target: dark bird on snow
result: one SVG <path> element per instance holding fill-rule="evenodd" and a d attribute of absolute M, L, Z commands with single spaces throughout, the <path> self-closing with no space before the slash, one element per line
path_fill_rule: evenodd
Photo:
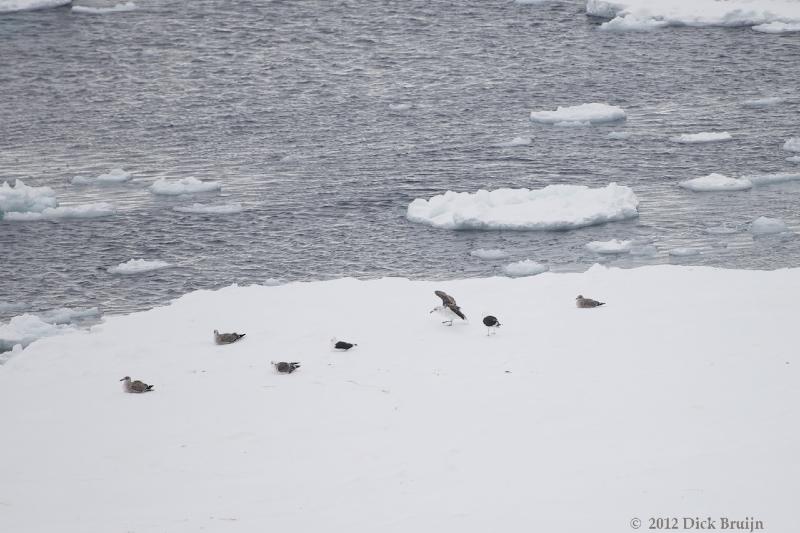
<path fill-rule="evenodd" d="M 492 334 L 492 330 L 500 327 L 501 325 L 497 318 L 491 315 L 486 316 L 482 319 L 484 324 L 487 328 L 487 336 Z M 493 332 L 496 333 L 496 331 Z"/>
<path fill-rule="evenodd" d="M 340 341 L 335 338 L 334 337 L 331 341 L 335 349 L 340 350 L 346 351 L 352 348 L 358 344 Z"/>
<path fill-rule="evenodd" d="M 576 296 L 576 304 L 578 308 L 592 308 L 601 306 L 606 304 L 605 302 L 601 302 L 589 298 L 585 298 L 581 295 Z"/>
<path fill-rule="evenodd" d="M 214 330 L 214 339 L 216 344 L 221 345 L 226 344 L 230 344 L 236 342 L 245 336 L 247 334 L 229 333 L 225 333 L 219 334 L 218 330 Z"/>
<path fill-rule="evenodd" d="M 149 385 L 139 380 L 131 381 L 130 376 L 126 376 L 119 381 L 124 381 L 123 388 L 124 392 L 131 393 L 142 393 L 154 390 L 153 389 L 153 385 Z"/>
<path fill-rule="evenodd" d="M 457 317 L 466 320 L 466 316 L 461 311 L 454 298 L 443 291 L 436 290 L 435 293 L 442 301 L 442 305 L 434 308 L 430 313 L 438 312 L 447 319 L 441 323 L 452 326 L 453 320 Z"/>
<path fill-rule="evenodd" d="M 300 362 L 271 362 L 272 364 L 279 373 L 286 373 L 290 374 L 300 367 Z"/>

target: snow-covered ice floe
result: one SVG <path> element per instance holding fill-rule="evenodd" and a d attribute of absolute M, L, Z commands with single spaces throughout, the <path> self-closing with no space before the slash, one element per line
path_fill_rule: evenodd
<path fill-rule="evenodd" d="M 778 21 L 774 21 L 769 23 L 761 24 L 752 27 L 753 30 L 764 33 L 775 34 L 779 34 L 795 32 L 800 32 L 800 22 L 788 23 Z"/>
<path fill-rule="evenodd" d="M 753 221 L 750 229 L 752 233 L 756 235 L 782 233 L 788 231 L 788 228 L 785 222 L 779 219 L 766 217 L 762 216 Z"/>
<path fill-rule="evenodd" d="M 549 267 L 545 265 L 529 259 L 527 259 L 505 265 L 503 268 L 505 274 L 512 277 L 529 276 L 537 275 L 545 272 L 549 270 Z"/>
<path fill-rule="evenodd" d="M 172 267 L 173 265 L 165 261 L 157 260 L 132 259 L 128 261 L 107 269 L 110 274 L 130 275 L 148 272 Z"/>
<path fill-rule="evenodd" d="M 579 105 L 564 107 L 559 106 L 555 111 L 534 111 L 529 114 L 532 121 L 560 126 L 580 126 L 611 122 L 622 120 L 626 119 L 626 112 L 621 108 L 616 106 L 600 103 L 587 103 Z"/>
<path fill-rule="evenodd" d="M 766 97 L 762 98 L 751 99 L 744 101 L 742 105 L 746 107 L 758 109 L 766 108 L 771 107 L 777 105 L 786 101 L 786 98 L 780 97 Z"/>
<path fill-rule="evenodd" d="M 514 147 L 527 146 L 531 144 L 531 137 L 527 136 L 518 136 L 506 141 L 504 141 L 496 144 L 497 147 L 504 147 L 502 148 Z"/>
<path fill-rule="evenodd" d="M 8 533 L 133 531 L 183 533 L 202 531 L 257 531 L 312 532 L 484 532 L 501 523 L 500 531 L 565 532 L 628 531 L 632 509 L 619 510 L 622 501 L 641 509 L 682 509 L 691 493 L 691 508 L 712 508 L 720 502 L 768 502 L 768 524 L 794 524 L 800 479 L 794 472 L 800 441 L 797 425 L 800 390 L 797 385 L 796 300 L 789 289 L 800 286 L 800 269 L 738 270 L 660 265 L 631 269 L 592 267 L 588 272 L 430 282 L 390 278 L 366 281 L 346 279 L 268 287 L 234 287 L 188 294 L 166 307 L 109 319 L 89 331 L 39 339 L 0 368 L 3 452 L 0 457 L 1 524 Z M 470 321 L 463 327 L 446 327 L 427 313 L 439 301 L 432 291 L 443 290 L 455 297 Z M 213 329 L 245 331 L 248 337 L 223 352 L 211 340 Z M 118 380 L 127 375 L 154 385 L 153 393 L 125 395 Z M 359 342 L 358 350 L 345 357 L 330 354 L 329 339 L 333 335 Z M 291 375 L 275 373 L 268 361 L 301 361 L 302 367 Z M 587 310 L 574 306 L 578 293 L 607 302 L 601 309 Z M 503 326 L 490 338 L 480 321 L 484 313 L 498 316 Z"/>
<path fill-rule="evenodd" d="M 0 323 L 0 352 L 5 352 L 10 350 L 17 345 L 21 345 L 23 348 L 36 340 L 44 337 L 62 334 L 73 329 L 71 326 L 49 322 L 36 315 L 30 314 L 24 314 L 11 318 L 7 323 Z M 4 362 L 0 359 L 0 363 Z"/>
<path fill-rule="evenodd" d="M 787 151 L 800 152 L 800 137 L 794 137 L 787 139 L 784 143 L 782 148 Z"/>
<path fill-rule="evenodd" d="M 684 188 L 693 191 L 700 192 L 738 191 L 752 189 L 753 183 L 748 178 L 733 178 L 717 173 L 713 173 L 709 175 L 682 181 L 678 184 Z"/>
<path fill-rule="evenodd" d="M 506 251 L 499 249 L 478 249 L 470 251 L 470 255 L 481 259 L 492 260 L 507 258 L 510 255 Z"/>
<path fill-rule="evenodd" d="M 177 212 L 196 214 L 232 214 L 241 213 L 244 209 L 240 203 L 236 203 L 216 205 L 210 205 L 195 203 L 188 206 L 177 206 L 172 209 Z"/>
<path fill-rule="evenodd" d="M 115 168 L 107 172 L 94 177 L 84 176 L 76 176 L 71 179 L 71 183 L 75 185 L 108 184 L 122 183 L 131 180 L 131 173 L 119 168 Z"/>
<path fill-rule="evenodd" d="M 7 12 L 22 11 L 46 9 L 68 5 L 72 0 L 0 0 L 0 13 Z"/>
<path fill-rule="evenodd" d="M 222 188 L 220 182 L 208 181 L 202 181 L 192 177 L 187 177 L 174 181 L 169 181 L 164 178 L 161 178 L 151 185 L 149 189 L 152 193 L 159 195 L 179 195 L 218 191 Z"/>
<path fill-rule="evenodd" d="M 87 4 L 72 4 L 72 12 L 76 13 L 98 15 L 112 13 L 134 11 L 139 7 L 133 2 L 123 2 L 125 3 L 103 5 L 99 4 L 85 5 Z"/>
<path fill-rule="evenodd" d="M 448 191 L 428 199 L 416 199 L 408 206 L 407 217 L 410 221 L 446 229 L 515 230 L 565 230 L 627 219 L 638 216 L 638 199 L 631 188 L 612 183 L 602 188 L 591 188 L 580 185 L 550 185 L 542 189 L 499 189 L 491 191 L 481 190 L 474 193 Z"/>
<path fill-rule="evenodd" d="M 633 240 L 625 240 L 613 239 L 608 241 L 592 241 L 586 244 L 585 248 L 593 253 L 602 254 L 621 254 L 630 252 L 633 245 Z"/>
<path fill-rule="evenodd" d="M 760 31 L 775 32 L 791 31 L 795 24 L 800 23 L 800 3 L 795 0 L 728 0 L 724 1 L 708 0 L 586 0 L 586 11 L 588 15 L 611 19 L 601 25 L 601 29 L 618 30 L 639 30 L 667 26 L 685 26 L 700 27 L 719 26 L 730 27 L 749 26 Z"/>
<path fill-rule="evenodd" d="M 0 185 L 0 220 L 22 222 L 27 221 L 95 218 L 109 216 L 116 213 L 116 207 L 105 202 L 67 206 L 59 206 L 55 193 L 51 188 L 27 186 L 22 180 L 17 179 L 13 187 L 6 182 Z"/>
<path fill-rule="evenodd" d="M 683 134 L 669 138 L 671 141 L 679 143 L 687 144 L 708 143 L 725 141 L 733 139 L 732 138 L 731 134 L 727 132 L 702 132 L 694 134 Z"/>

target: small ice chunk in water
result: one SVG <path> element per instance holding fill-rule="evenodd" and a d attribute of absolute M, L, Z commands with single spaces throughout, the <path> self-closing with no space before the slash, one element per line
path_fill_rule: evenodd
<path fill-rule="evenodd" d="M 172 267 L 172 264 L 159 260 L 132 259 L 113 267 L 108 268 L 108 272 L 112 274 L 129 275 L 137 274 Z"/>
<path fill-rule="evenodd" d="M 206 205 L 198 203 L 195 203 L 189 206 L 177 206 L 172 209 L 177 212 L 196 214 L 234 214 L 242 212 L 243 208 L 240 203 L 236 203 L 217 205 Z"/>
<path fill-rule="evenodd" d="M 160 178 L 150 186 L 150 190 L 153 194 L 162 195 L 178 195 L 217 191 L 222 189 L 220 182 L 214 182 L 202 181 L 192 177 L 187 177 L 176 181 L 168 181 L 164 178 Z"/>
<path fill-rule="evenodd" d="M 642 31 L 649 31 L 669 25 L 666 21 L 656 19 L 648 17 L 639 17 L 631 15 L 625 16 L 618 16 L 600 25 L 599 30 L 615 32 Z"/>
<path fill-rule="evenodd" d="M 411 109 L 412 105 L 408 103 L 398 103 L 394 104 L 389 104 L 389 108 L 394 111 L 405 111 Z"/>
<path fill-rule="evenodd" d="M 545 272 L 550 269 L 545 265 L 529 259 L 507 264 L 503 270 L 509 276 L 515 277 L 526 276 L 533 276 Z"/>
<path fill-rule="evenodd" d="M 506 147 L 504 148 L 514 147 L 527 146 L 531 144 L 531 137 L 525 136 L 518 136 L 508 141 L 501 142 L 496 145 L 498 147 Z"/>
<path fill-rule="evenodd" d="M 794 32 L 800 32 L 800 22 L 795 22 L 789 23 L 778 21 L 773 21 L 768 23 L 752 26 L 752 29 L 759 32 L 773 34 L 780 34 Z"/>
<path fill-rule="evenodd" d="M 762 216 L 753 221 L 751 225 L 751 232 L 756 235 L 773 234 L 789 231 L 787 225 L 781 220 Z"/>
<path fill-rule="evenodd" d="M 509 255 L 506 251 L 499 249 L 478 249 L 470 251 L 470 255 L 482 259 L 493 260 L 498 259 L 502 259 L 508 257 Z"/>
<path fill-rule="evenodd" d="M 747 100 L 742 103 L 746 107 L 759 109 L 769 107 L 785 102 L 786 99 L 781 97 L 767 97 L 763 98 L 759 98 Z"/>
<path fill-rule="evenodd" d="M 630 252 L 634 241 L 628 240 L 613 239 L 608 241 L 593 241 L 586 244 L 585 247 L 590 251 L 599 254 L 618 254 Z"/>
<path fill-rule="evenodd" d="M 599 123 L 611 122 L 625 119 L 626 115 L 625 111 L 619 107 L 601 103 L 587 103 L 579 105 L 564 107 L 560 106 L 554 111 L 534 111 L 530 113 L 530 120 L 537 122 L 551 124 L 559 126 L 588 125 Z"/>
<path fill-rule="evenodd" d="M 742 191 L 752 188 L 753 184 L 749 179 L 732 178 L 717 173 L 713 173 L 705 176 L 682 181 L 678 184 L 683 188 L 696 192 Z"/>
<path fill-rule="evenodd" d="M 693 256 L 700 255 L 700 250 L 692 248 L 684 247 L 680 247 L 678 248 L 672 249 L 668 252 L 670 256 L 681 257 L 689 257 Z"/>
<path fill-rule="evenodd" d="M 707 143 L 731 140 L 732 138 L 731 134 L 727 132 L 702 132 L 694 134 L 683 134 L 669 138 L 671 141 L 684 144 L 688 144 Z"/>
<path fill-rule="evenodd" d="M 114 168 L 108 172 L 101 174 L 96 177 L 76 176 L 72 178 L 71 183 L 77 185 L 102 184 L 107 184 L 122 183 L 130 180 L 131 176 L 131 172 L 127 172 L 120 168 Z"/>
<path fill-rule="evenodd" d="M 631 133 L 630 132 L 620 131 L 616 131 L 608 133 L 607 137 L 610 139 L 615 140 L 625 140 L 630 138 L 631 137 Z"/>
<path fill-rule="evenodd" d="M 784 150 L 796 152 L 800 152 L 800 137 L 792 137 L 785 141 L 783 148 Z"/>

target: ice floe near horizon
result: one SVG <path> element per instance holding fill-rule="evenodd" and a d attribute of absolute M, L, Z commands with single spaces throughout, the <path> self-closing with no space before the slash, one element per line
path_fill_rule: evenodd
<path fill-rule="evenodd" d="M 71 0 L 0 0 L 0 13 L 5 12 L 24 11 L 46 9 L 64 6 L 70 4 Z"/>
<path fill-rule="evenodd" d="M 780 97 L 765 97 L 761 98 L 758 98 L 746 100 L 741 104 L 746 107 L 758 109 L 770 107 L 786 102 L 786 98 Z"/>
<path fill-rule="evenodd" d="M 111 204 L 104 202 L 66 206 L 59 206 L 55 193 L 51 188 L 28 186 L 22 180 L 17 179 L 13 187 L 6 182 L 0 185 L 0 219 L 5 221 L 16 222 L 68 219 L 81 219 L 103 217 L 112 215 L 116 213 L 116 208 Z"/>
<path fill-rule="evenodd" d="M 613 239 L 606 241 L 592 241 L 586 244 L 585 248 L 590 251 L 597 254 L 621 254 L 630 252 L 633 245 L 633 240 L 625 240 Z"/>
<path fill-rule="evenodd" d="M 726 141 L 732 139 L 731 133 L 725 132 L 699 132 L 701 133 L 689 134 L 681 134 L 670 138 L 671 141 L 685 144 L 706 143 Z"/>
<path fill-rule="evenodd" d="M 188 177 L 173 181 L 169 181 L 163 177 L 159 179 L 151 185 L 149 189 L 153 194 L 162 195 L 178 195 L 199 193 L 219 191 L 222 187 L 220 182 L 212 181 L 202 181 L 192 177 Z"/>
<path fill-rule="evenodd" d="M 172 267 L 175 266 L 165 261 L 159 260 L 130 259 L 130 260 L 109 268 L 107 270 L 110 274 L 131 275 L 153 271 Z"/>
<path fill-rule="evenodd" d="M 777 21 L 766 23 L 753 26 L 752 29 L 759 32 L 773 34 L 779 34 L 795 32 L 800 32 L 800 22 L 788 23 Z"/>
<path fill-rule="evenodd" d="M 657 2 L 650 0 L 586 0 L 586 11 L 588 15 L 611 19 L 601 25 L 601 29 L 632 30 L 639 30 L 651 27 L 678 26 L 705 27 L 713 26 L 732 27 L 747 26 L 758 27 L 760 31 L 770 31 L 781 32 L 786 31 L 796 23 L 800 23 L 800 3 L 795 0 L 731 0 L 727 1 L 703 0 L 664 0 Z"/>
<path fill-rule="evenodd" d="M 743 178 L 731 178 L 722 174 L 714 173 L 708 175 L 679 182 L 680 187 L 696 192 L 741 191 L 751 189 L 754 185 L 749 179 Z"/>
<path fill-rule="evenodd" d="M 573 106 L 560 106 L 554 111 L 532 111 L 530 114 L 530 119 L 536 122 L 550 124 L 557 126 L 586 126 L 590 125 L 623 120 L 626 118 L 626 113 L 622 108 L 615 106 L 602 103 L 586 103 Z"/>
<path fill-rule="evenodd" d="M 112 13 L 133 11 L 139 8 L 134 2 L 125 2 L 125 3 L 101 5 L 99 4 L 88 5 L 80 4 L 73 4 L 71 9 L 74 13 L 98 15 Z"/>
<path fill-rule="evenodd" d="M 499 142 L 494 146 L 505 148 L 515 147 L 526 146 L 530 145 L 532 140 L 530 136 L 517 136 L 507 141 Z"/>
<path fill-rule="evenodd" d="M 605 187 L 591 188 L 581 185 L 550 185 L 540 189 L 513 189 L 503 188 L 490 191 L 480 190 L 475 193 L 449 191 L 426 200 L 418 198 L 410 203 L 407 210 L 407 220 L 445 229 L 504 230 L 566 230 L 632 218 L 638 216 L 638 199 L 631 188 L 612 183 Z"/>
<path fill-rule="evenodd" d="M 783 150 L 796 152 L 800 152 L 800 137 L 793 137 L 788 139 L 787 139 L 783 145 Z"/>
<path fill-rule="evenodd" d="M 131 178 L 131 173 L 126 171 L 121 168 L 115 168 L 107 172 L 94 177 L 86 176 L 76 176 L 71 179 L 71 183 L 75 185 L 108 184 L 114 184 L 128 182 Z"/>
<path fill-rule="evenodd" d="M 753 221 L 749 230 L 754 234 L 759 235 L 782 233 L 788 231 L 788 227 L 783 220 L 779 219 L 762 216 Z"/>
<path fill-rule="evenodd" d="M 236 203 L 216 205 L 210 205 L 195 203 L 189 206 L 176 206 L 172 209 L 177 212 L 193 214 L 232 214 L 241 213 L 244 209 L 241 203 Z"/>
<path fill-rule="evenodd" d="M 510 255 L 506 251 L 499 249 L 478 249 L 470 251 L 470 255 L 481 259 L 492 260 L 507 258 Z"/>
<path fill-rule="evenodd" d="M 543 273 L 549 270 L 550 267 L 529 259 L 518 261 L 504 266 L 503 270 L 506 275 L 513 277 L 531 276 Z"/>

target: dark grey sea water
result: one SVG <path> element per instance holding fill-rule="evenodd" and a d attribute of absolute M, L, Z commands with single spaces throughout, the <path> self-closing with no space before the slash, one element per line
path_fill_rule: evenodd
<path fill-rule="evenodd" d="M 585 16 L 585 2 L 565 1 L 526 6 L 507 1 L 195 1 L 137 0 L 137 11 L 96 16 L 75 14 L 67 8 L 0 14 L 0 182 L 22 178 L 28 185 L 53 187 L 62 205 L 106 201 L 119 206 L 119 215 L 93 220 L 0 222 L 0 301 L 19 304 L 16 310 L 0 310 L 0 317 L 60 307 L 98 307 L 107 314 L 150 308 L 194 289 L 285 280 L 395 276 L 443 279 L 493 275 L 508 262 L 529 258 L 548 264 L 552 270 L 581 270 L 598 260 L 625 267 L 666 262 L 760 269 L 800 266 L 800 240 L 793 234 L 753 239 L 747 224 L 762 215 L 783 219 L 794 232 L 800 231 L 800 182 L 777 184 L 745 192 L 700 194 L 678 188 L 678 181 L 717 172 L 736 177 L 755 173 L 800 171 L 780 147 L 788 137 L 800 135 L 800 35 L 767 35 L 744 28 L 668 28 L 642 33 L 598 32 L 600 20 Z M 639 219 L 564 232 L 448 231 L 407 222 L 404 211 L 411 201 L 444 192 L 568 183 L 601 186 L 613 181 L 632 187 L 641 201 Z M 562 128 L 530 123 L 529 111 L 598 101 L 623 107 L 629 115 L 625 123 L 580 128 Z M 223 191 L 178 198 L 155 197 L 146 188 L 160 176 L 221 181 Z M 615 238 L 651 241 L 659 251 L 655 257 L 599 257 L 584 249 L 586 242 Z M 132 258 L 160 259 L 178 267 L 134 276 L 115 276 L 104 270 Z M 134 180 L 118 186 L 73 186 L 68 181 L 76 175 L 95 176 L 115 167 L 132 171 Z M 174 205 L 241 202 L 246 211 L 221 217 L 178 213 Z M 669 141 L 670 135 L 728 130 L 733 142 L 683 146 Z M 512 257 L 492 262 L 468 255 L 475 248 L 503 248 Z M 788 101 L 763 110 L 743 107 L 744 99 L 784 96 Z M 495 145 L 520 135 L 533 137 L 530 146 L 501 148 Z M 702 254 L 678 259 L 667 253 L 675 247 L 697 248 Z M 609 140 L 611 130 L 633 133 L 628 140 Z"/>

